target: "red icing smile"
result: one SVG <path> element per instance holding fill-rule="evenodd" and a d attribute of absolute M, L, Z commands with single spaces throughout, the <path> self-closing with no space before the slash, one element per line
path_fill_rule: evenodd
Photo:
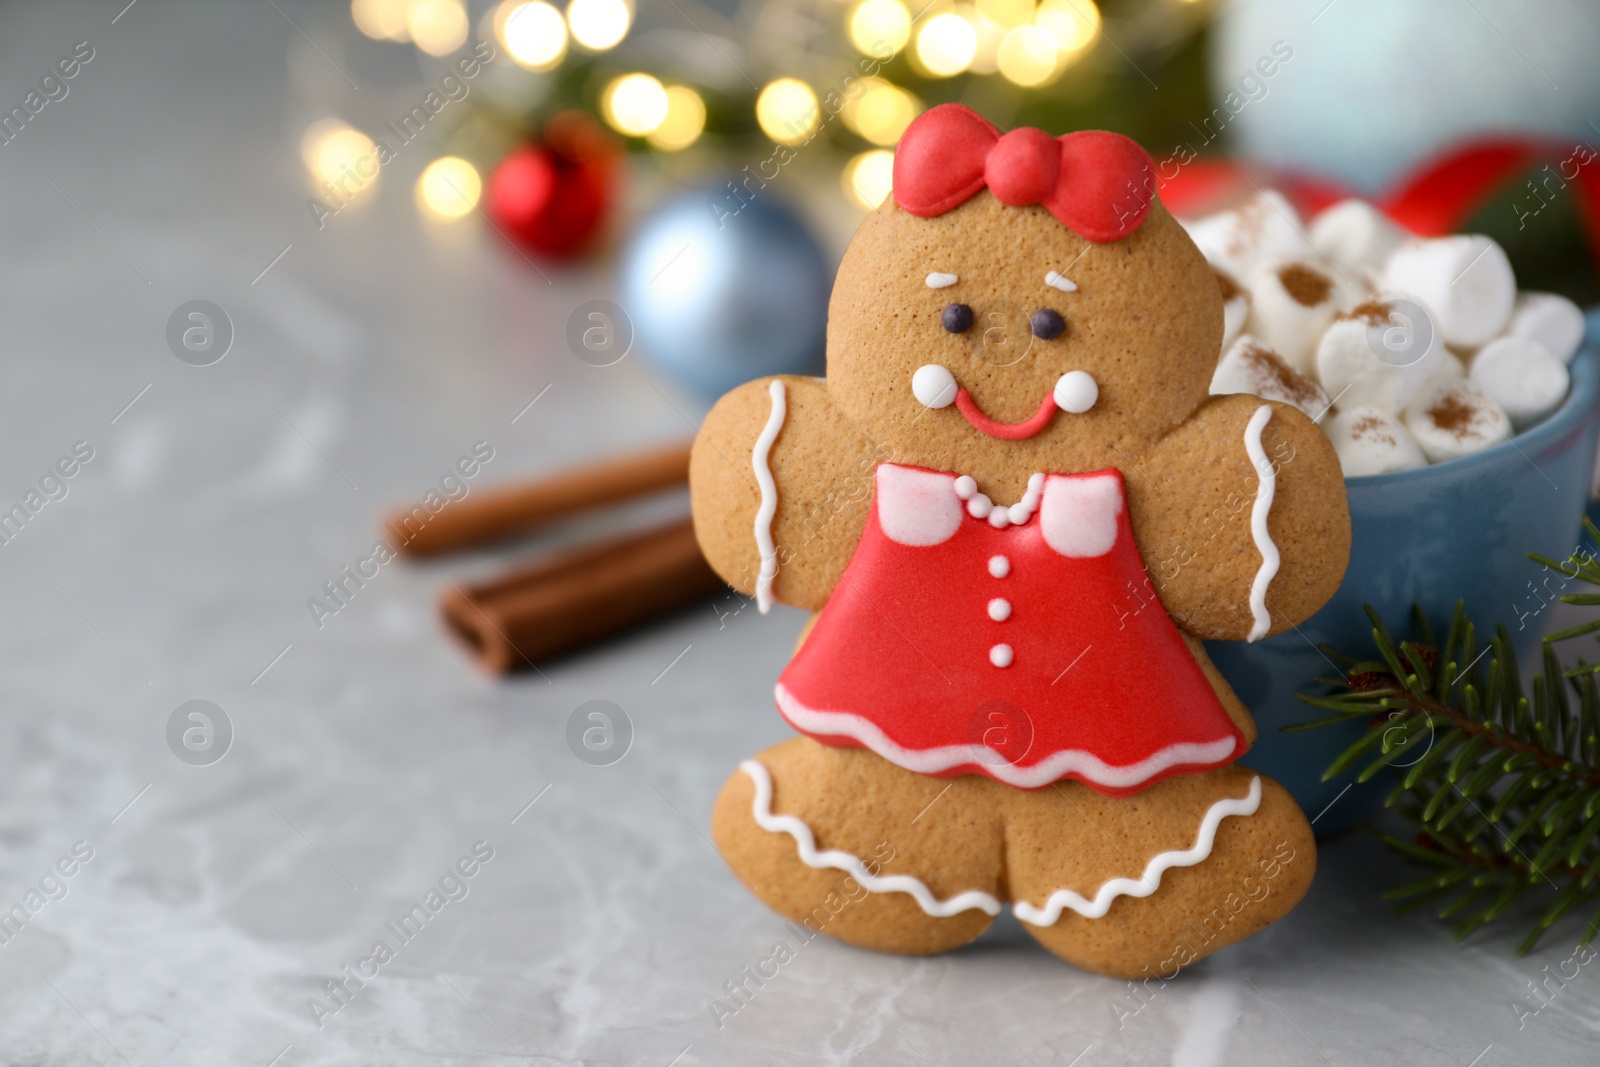
<path fill-rule="evenodd" d="M 999 439 L 1011 441 L 1023 440 L 1034 436 L 1047 426 L 1058 407 L 1052 394 L 1046 394 L 1036 414 L 1024 421 L 1016 423 L 1005 423 L 992 419 L 980 410 L 965 388 L 958 388 L 955 403 L 958 409 L 970 424 L 981 433 Z"/>

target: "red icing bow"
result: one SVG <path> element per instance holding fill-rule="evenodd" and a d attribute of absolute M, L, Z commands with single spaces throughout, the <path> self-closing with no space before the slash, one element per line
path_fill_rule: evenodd
<path fill-rule="evenodd" d="M 974 111 L 959 104 L 943 104 L 928 110 L 909 125 L 900 142 L 894 159 L 893 192 L 897 205 L 919 217 L 937 216 L 954 208 L 985 187 L 1008 206 L 1042 205 L 1066 227 L 1092 242 L 1112 242 L 1131 234 L 1145 219 L 1157 185 L 1150 157 L 1139 144 L 1121 135 L 1103 131 L 1080 131 L 1056 138 L 1037 128 L 1019 128 L 1004 134 Z"/>

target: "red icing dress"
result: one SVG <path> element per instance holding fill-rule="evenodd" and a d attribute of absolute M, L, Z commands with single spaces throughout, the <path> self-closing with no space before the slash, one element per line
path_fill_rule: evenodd
<path fill-rule="evenodd" d="M 1020 788 L 1038 788 L 1063 778 L 1078 780 L 1106 795 L 1129 796 L 1168 776 L 1207 770 L 1236 760 L 1246 743 L 1151 588 L 1129 524 L 1121 472 L 1035 476 L 1025 499 L 1009 508 L 991 505 L 968 477 L 887 463 L 876 470 L 876 488 L 863 538 L 811 633 L 780 677 L 775 696 L 782 715 L 797 730 L 829 745 L 866 747 L 905 769 L 939 777 L 976 772 Z"/>

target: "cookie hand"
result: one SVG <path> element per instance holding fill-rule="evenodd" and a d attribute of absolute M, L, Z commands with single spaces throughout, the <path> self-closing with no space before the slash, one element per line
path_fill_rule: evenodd
<path fill-rule="evenodd" d="M 1349 557 L 1350 521 L 1339 462 L 1325 434 L 1299 410 L 1246 395 L 1214 397 L 1140 458 L 1129 488 L 1131 517 L 1153 585 L 1178 626 L 1204 639 L 1244 640 L 1281 632 L 1309 618 L 1332 596 L 1343 576 Z M 1267 486 L 1252 459 L 1250 437 L 1256 437 Z M 1258 511 L 1264 514 L 1265 528 L 1258 535 L 1253 522 Z"/>
<path fill-rule="evenodd" d="M 876 461 L 870 441 L 836 409 L 821 379 L 792 376 L 751 381 L 721 398 L 707 417 L 691 453 L 691 499 L 697 537 L 709 563 L 737 592 L 756 594 L 764 556 L 757 526 L 769 530 L 776 568 L 769 588 L 777 602 L 818 611 L 825 603 L 864 530 Z M 768 524 L 762 520 L 762 493 L 758 469 L 770 470 L 776 506 Z M 763 434 L 772 425 L 777 429 L 761 464 Z M 783 385 L 777 399 L 772 388 L 775 379 Z"/>

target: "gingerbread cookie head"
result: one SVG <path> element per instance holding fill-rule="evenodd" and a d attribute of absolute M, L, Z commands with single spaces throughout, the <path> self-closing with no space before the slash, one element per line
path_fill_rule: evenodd
<path fill-rule="evenodd" d="M 1222 333 L 1221 299 L 1212 271 L 1183 230 L 1154 198 L 1154 172 L 1145 150 L 1120 135 L 1091 130 L 1057 138 L 1027 127 L 1002 134 L 977 114 L 956 104 L 926 111 L 907 131 L 895 156 L 894 197 L 860 227 L 842 262 L 830 305 L 827 382 L 835 400 L 862 428 L 916 464 L 986 466 L 985 454 L 1070 471 L 1118 465 L 1118 451 L 1136 454 L 1184 421 L 1205 401 Z"/>

